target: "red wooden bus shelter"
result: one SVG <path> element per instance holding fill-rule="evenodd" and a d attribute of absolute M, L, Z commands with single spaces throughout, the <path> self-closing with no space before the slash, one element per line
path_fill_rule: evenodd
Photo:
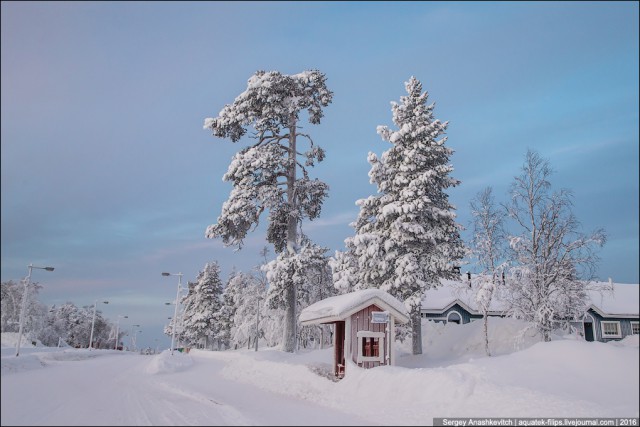
<path fill-rule="evenodd" d="M 392 338 L 395 334 L 395 325 L 407 323 L 409 318 L 403 303 L 386 292 L 378 289 L 366 289 L 324 299 L 302 310 L 299 319 L 302 325 L 327 324 L 334 324 L 334 374 L 341 379 L 345 374 L 345 369 L 347 360 L 362 368 L 371 368 L 382 365 L 395 365 L 395 358 Z"/>

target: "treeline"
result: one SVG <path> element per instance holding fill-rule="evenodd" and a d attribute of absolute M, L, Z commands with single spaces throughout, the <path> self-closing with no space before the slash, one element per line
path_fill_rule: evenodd
<path fill-rule="evenodd" d="M 116 326 L 102 316 L 100 310 L 95 310 L 95 321 L 93 323 L 94 305 L 79 307 L 70 302 L 60 305 L 47 306 L 38 300 L 38 295 L 41 287 L 36 281 L 29 284 L 25 304 L 25 309 L 23 330 L 26 339 L 33 341 L 39 341 L 46 346 L 56 346 L 63 344 L 78 348 L 88 348 L 91 337 L 92 322 L 93 324 L 93 348 L 115 348 L 116 342 Z M 18 283 L 11 280 L 1 283 L 1 332 L 19 332 L 21 304 L 25 287 L 23 283 Z M 118 343 L 126 335 L 126 331 L 118 331 Z"/>

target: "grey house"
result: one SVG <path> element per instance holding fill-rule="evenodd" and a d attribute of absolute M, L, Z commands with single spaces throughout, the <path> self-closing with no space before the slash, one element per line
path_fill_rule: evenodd
<path fill-rule="evenodd" d="M 482 319 L 482 313 L 475 301 L 475 297 L 476 289 L 469 284 L 473 282 L 470 282 L 465 275 L 463 280 L 458 281 L 446 280 L 442 280 L 440 288 L 428 290 L 424 295 L 422 301 L 421 317 L 435 322 L 465 324 L 477 320 Z M 506 306 L 497 298 L 493 298 L 488 315 L 502 317 L 506 317 Z"/>
<path fill-rule="evenodd" d="M 589 296 L 591 302 L 580 322 L 572 322 L 572 324 L 587 341 L 598 341 L 605 342 L 622 339 L 627 336 L 639 334 L 639 285 L 611 283 L 611 290 L 599 292 L 590 291 Z"/>
<path fill-rule="evenodd" d="M 639 284 L 623 284 L 608 282 L 599 282 L 594 284 L 594 290 L 588 291 L 588 306 L 581 320 L 569 322 L 586 341 L 597 341 L 604 342 L 622 339 L 629 335 L 639 334 Z M 465 275 L 461 281 L 443 280 L 440 288 L 427 291 L 423 297 L 421 313 L 421 317 L 435 322 L 465 324 L 482 318 L 482 313 L 475 301 L 475 290 Z M 496 296 L 491 305 L 488 315 L 502 317 L 507 315 L 506 305 Z"/>

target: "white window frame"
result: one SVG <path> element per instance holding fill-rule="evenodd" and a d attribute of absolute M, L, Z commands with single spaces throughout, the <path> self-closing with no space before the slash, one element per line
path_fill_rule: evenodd
<path fill-rule="evenodd" d="M 358 344 L 356 363 L 375 361 L 382 363 L 384 363 L 385 339 L 385 332 L 362 331 L 358 331 L 356 335 Z M 363 356 L 363 351 L 362 338 L 366 338 L 364 337 L 379 338 L 378 356 L 374 356 L 368 357 Z"/>
<path fill-rule="evenodd" d="M 636 335 L 640 333 L 639 327 L 640 323 L 639 321 L 630 321 L 631 325 L 631 333 L 632 335 Z M 636 329 L 635 333 L 634 331 L 634 324 L 636 328 Z"/>
<path fill-rule="evenodd" d="M 602 336 L 603 339 L 608 338 L 622 338 L 621 328 L 620 321 L 601 321 L 600 324 L 601 328 Z M 617 330 L 617 334 L 614 335 L 605 333 L 605 325 L 607 324 L 611 324 L 616 325 Z"/>

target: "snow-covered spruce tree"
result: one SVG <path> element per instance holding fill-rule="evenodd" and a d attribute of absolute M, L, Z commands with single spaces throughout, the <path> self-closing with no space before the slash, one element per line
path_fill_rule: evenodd
<path fill-rule="evenodd" d="M 194 286 L 195 287 L 196 283 L 189 281 L 186 286 L 187 293 L 183 296 L 181 291 L 178 303 L 178 307 L 176 312 L 176 316 L 169 317 L 169 323 L 163 328 L 163 333 L 169 337 L 174 337 L 175 341 L 174 346 L 178 347 L 185 344 L 190 345 L 190 344 L 185 334 L 185 330 L 183 327 L 184 314 L 188 308 L 192 299 Z M 167 303 L 172 305 L 175 303 Z M 175 335 L 174 332 L 174 327 L 175 329 Z"/>
<path fill-rule="evenodd" d="M 356 233 L 346 245 L 354 247 L 352 255 L 357 262 L 355 286 L 381 288 L 406 303 L 411 319 L 412 354 L 422 354 L 421 331 L 421 298 L 426 290 L 439 285 L 441 279 L 454 279 L 454 268 L 466 253 L 459 232 L 464 228 L 456 223 L 455 207 L 448 200 L 447 189 L 458 185 L 459 181 L 449 176 L 453 169 L 448 160 L 454 151 L 444 145 L 447 139 L 444 135 L 448 124 L 433 117 L 434 104 L 427 105 L 428 92 L 423 93 L 421 82 L 412 76 L 405 84 L 407 95 L 400 98 L 400 103 L 392 102 L 393 121 L 399 130 L 393 130 L 381 125 L 377 129 L 383 140 L 393 145 L 379 158 L 371 152 L 368 159 L 372 167 L 369 173 L 371 183 L 377 185 L 378 194 L 356 201 L 360 208 L 358 219 L 354 224 Z"/>
<path fill-rule="evenodd" d="M 236 347 L 236 343 L 233 342 L 235 319 L 237 308 L 241 301 L 244 290 L 252 279 L 251 275 L 241 272 L 234 271 L 230 275 L 224 288 L 222 295 L 222 305 L 219 316 L 219 331 L 217 336 L 219 347 L 224 349 Z"/>
<path fill-rule="evenodd" d="M 267 278 L 267 265 L 270 261 L 268 259 L 269 250 L 266 245 L 260 252 L 262 259 L 261 264 L 254 267 L 254 272 L 253 276 L 264 291 L 264 299 L 260 304 L 260 338 L 264 340 L 265 344 L 269 347 L 275 347 L 281 345 L 283 334 L 283 325 L 281 320 L 284 316 L 284 311 L 280 308 L 270 308 L 267 302 L 267 294 L 269 287 L 269 282 Z"/>
<path fill-rule="evenodd" d="M 354 256 L 355 250 L 353 239 L 351 237 L 344 240 L 345 246 L 345 250 L 343 251 L 336 250 L 333 256 L 328 261 L 331 269 L 333 282 L 336 289 L 339 294 L 344 294 L 354 291 L 356 287 L 358 278 L 358 263 Z"/>
<path fill-rule="evenodd" d="M 217 223 L 206 228 L 206 237 L 211 238 L 221 237 L 225 245 L 234 245 L 241 247 L 248 230 L 257 225 L 260 216 L 264 210 L 269 210 L 267 240 L 274 245 L 276 252 L 294 256 L 296 252 L 298 226 L 304 218 L 315 219 L 320 215 L 322 203 L 327 194 L 328 188 L 326 184 L 316 179 L 310 179 L 307 169 L 324 159 L 324 151 L 314 143 L 309 135 L 299 131 L 300 112 L 306 110 L 310 124 L 319 124 L 323 114 L 322 109 L 331 103 L 333 94 L 326 87 L 324 74 L 315 69 L 292 75 L 285 75 L 275 71 L 258 71 L 248 81 L 247 89 L 236 98 L 232 104 L 226 104 L 217 117 L 205 119 L 204 128 L 212 131 L 214 136 L 239 141 L 246 132 L 246 126 L 253 126 L 257 142 L 243 149 L 235 155 L 223 180 L 232 182 L 233 188 L 228 200 L 224 204 Z M 295 311 L 295 291 L 293 282 L 285 283 L 284 351 L 293 352 L 295 348 L 295 326 L 297 318 Z M 299 146 L 302 139 L 309 143 L 308 151 L 302 151 Z"/>
<path fill-rule="evenodd" d="M 246 344 L 248 348 L 255 344 L 255 340 L 261 336 L 259 323 L 263 323 L 265 318 L 263 309 L 266 291 L 266 287 L 262 285 L 258 279 L 252 275 L 246 274 L 242 283 L 242 287 L 241 292 L 236 300 L 235 314 L 233 320 L 233 327 L 231 331 L 231 339 L 234 346 L 243 346 Z"/>
<path fill-rule="evenodd" d="M 473 236 L 471 244 L 471 250 L 480 268 L 480 273 L 476 276 L 478 281 L 475 298 L 483 314 L 483 324 L 486 355 L 490 356 L 488 333 L 488 314 L 494 294 L 501 281 L 505 266 L 505 248 L 507 239 L 504 224 L 506 214 L 502 208 L 496 206 L 491 187 L 488 187 L 478 193 L 470 204 L 472 216 Z"/>
<path fill-rule="evenodd" d="M 604 230 L 599 229 L 588 235 L 580 232 L 580 225 L 571 210 L 571 194 L 567 189 L 551 193 L 549 179 L 552 172 L 549 162 L 534 151 L 528 149 L 520 176 L 516 176 L 510 190 L 511 198 L 507 209 L 508 215 L 515 223 L 520 232 L 510 236 L 510 261 L 512 266 L 506 282 L 509 290 L 507 295 L 513 314 L 533 323 L 545 341 L 549 341 L 551 332 L 556 323 L 580 316 L 584 313 L 587 286 L 594 280 L 598 259 L 595 250 L 604 245 L 606 238 Z"/>
<path fill-rule="evenodd" d="M 319 246 L 303 236 L 302 243 L 302 249 L 300 252 L 300 270 L 304 272 L 304 279 L 302 284 L 298 288 L 297 296 L 298 310 L 301 310 L 314 303 L 337 294 L 337 292 L 332 280 L 331 269 L 329 265 L 328 248 Z M 305 349 L 311 344 L 318 343 L 324 344 L 324 339 L 330 336 L 330 330 L 327 325 L 301 327 L 299 324 L 298 331 L 298 340 Z"/>
<path fill-rule="evenodd" d="M 207 263 L 202 271 L 200 271 L 188 295 L 188 301 L 185 301 L 183 316 L 183 332 L 185 340 L 192 345 L 202 344 L 206 348 L 210 348 L 213 338 L 218 335 L 219 329 L 218 317 L 222 304 L 221 298 L 223 290 L 220 275 L 220 267 L 216 261 L 212 261 L 211 263 Z"/>
<path fill-rule="evenodd" d="M 269 309 L 276 310 L 285 308 L 286 288 L 285 284 L 293 282 L 296 290 L 295 297 L 297 310 L 300 310 L 322 299 L 332 296 L 336 293 L 333 287 L 330 276 L 330 268 L 328 264 L 328 257 L 324 255 L 328 249 L 314 244 L 304 236 L 302 236 L 299 251 L 292 256 L 285 253 L 279 254 L 276 260 L 270 262 L 263 267 L 270 285 L 267 295 L 267 304 Z M 322 334 L 320 330 L 316 328 L 314 332 L 300 330 L 296 321 L 296 333 L 298 337 L 303 333 L 306 339 L 312 338 L 319 339 Z"/>

